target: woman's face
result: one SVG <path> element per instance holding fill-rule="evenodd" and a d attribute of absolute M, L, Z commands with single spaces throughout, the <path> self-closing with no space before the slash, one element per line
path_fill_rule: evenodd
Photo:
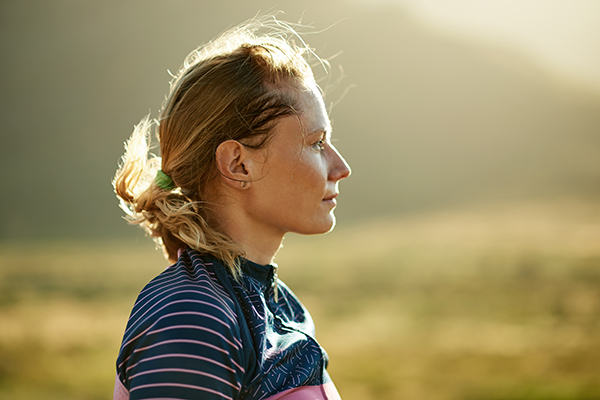
<path fill-rule="evenodd" d="M 272 140 L 264 150 L 264 162 L 260 176 L 252 182 L 252 195 L 247 204 L 247 208 L 256 228 L 267 230 L 263 233 L 282 235 L 288 232 L 307 234 L 325 233 L 331 230 L 335 224 L 334 210 L 338 193 L 338 182 L 350 175 L 350 168 L 331 142 L 331 126 L 321 95 L 314 85 L 307 91 L 300 94 L 301 116 L 285 116 L 275 125 Z"/>

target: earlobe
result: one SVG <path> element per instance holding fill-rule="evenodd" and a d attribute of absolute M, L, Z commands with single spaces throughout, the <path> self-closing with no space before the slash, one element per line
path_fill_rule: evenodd
<path fill-rule="evenodd" d="M 249 187 L 251 180 L 251 175 L 246 165 L 252 161 L 249 158 L 248 150 L 239 142 L 235 140 L 227 140 L 219 145 L 216 151 L 216 161 L 218 170 L 221 176 L 221 181 L 232 188 L 244 189 Z"/>

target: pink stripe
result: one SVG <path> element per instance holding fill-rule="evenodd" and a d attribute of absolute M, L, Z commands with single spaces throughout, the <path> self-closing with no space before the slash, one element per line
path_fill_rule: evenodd
<path fill-rule="evenodd" d="M 211 298 L 215 300 L 223 306 L 231 315 L 235 314 L 222 298 L 220 298 L 214 293 L 214 289 L 210 288 L 205 288 L 208 292 L 208 293 L 201 291 L 199 286 L 191 284 L 179 286 L 182 288 L 188 286 L 195 288 L 197 290 L 186 290 L 174 292 L 164 296 L 163 300 L 167 299 L 178 294 L 185 293 L 193 293 L 203 295 L 207 297 Z M 147 310 L 134 321 L 133 318 L 142 308 L 139 309 L 128 318 L 131 323 L 129 329 L 125 332 L 125 336 L 128 331 L 132 329 L 136 323 L 152 310 L 153 306 Z M 204 303 L 212 306 L 227 315 L 229 319 L 233 320 L 232 316 L 228 315 L 220 308 L 218 306 L 211 303 Z M 164 290 L 152 298 L 147 301 L 147 303 L 163 295 L 165 291 Z M 165 307 L 163 307 L 149 315 L 154 315 L 157 311 L 161 310 Z M 141 300 L 136 303 L 139 304 L 143 301 Z"/>
<path fill-rule="evenodd" d="M 155 290 L 166 282 L 173 281 L 180 277 L 181 273 L 177 268 L 172 268 L 176 265 L 172 265 L 150 282 L 146 286 L 140 293 L 139 296 L 147 296 L 146 293 L 151 292 Z"/>
<path fill-rule="evenodd" d="M 166 283 L 176 281 L 180 281 L 182 276 L 191 278 L 192 279 L 196 279 L 201 276 L 205 276 L 209 278 L 208 272 L 202 269 L 198 268 L 194 270 L 193 274 L 189 274 L 185 272 L 178 268 L 176 263 L 168 268 L 160 275 L 159 275 L 144 288 L 140 293 L 140 295 L 145 294 L 143 293 L 154 291 L 160 287 L 164 287 Z M 152 293 L 148 293 L 145 297 L 139 299 L 142 300 L 146 297 Z M 169 272 L 166 275 L 165 272 Z"/>
<path fill-rule="evenodd" d="M 236 367 L 242 371 L 245 371 L 243 367 L 240 365 L 230 356 L 229 361 L 230 359 L 230 362 L 236 366 Z"/>
<path fill-rule="evenodd" d="M 138 298 L 135 305 L 141 304 L 145 305 L 149 302 L 159 297 L 169 290 L 170 287 L 176 287 L 180 282 L 179 276 L 175 276 L 171 283 L 159 285 L 157 288 L 153 288 L 148 294 L 143 297 Z M 133 324 L 136 323 L 147 313 L 151 310 L 150 309 L 146 310 L 137 320 L 133 320 L 137 313 L 144 309 L 141 307 L 129 316 L 129 321 L 133 322 L 132 326 L 128 330 L 133 328 Z M 190 285 L 182 285 L 185 286 L 192 286 L 196 287 L 196 285 Z M 148 299 L 146 299 L 151 296 L 154 296 Z M 140 295 L 141 296 L 143 292 L 141 292 Z"/>
<path fill-rule="evenodd" d="M 177 340 L 169 340 L 158 342 L 146 347 L 142 348 L 135 349 L 122 363 L 117 366 L 120 368 L 136 353 L 144 351 L 164 344 L 175 343 L 188 343 L 200 345 L 214 349 L 225 354 L 229 356 L 229 361 L 237 368 L 242 371 L 246 370 L 234 360 L 228 352 L 221 348 L 205 342 L 199 341 L 190 340 L 182 339 Z"/>
<path fill-rule="evenodd" d="M 166 314 L 157 319 L 154 323 L 136 336 L 132 338 L 126 342 L 122 344 L 122 348 L 128 345 L 135 340 L 144 335 L 154 327 L 157 323 L 163 319 L 171 316 L 184 315 L 194 315 L 206 317 L 214 320 L 220 323 L 227 328 L 229 328 L 229 325 L 216 317 L 209 314 L 189 311 L 182 312 L 178 312 L 174 313 Z M 164 306 L 160 309 L 155 312 L 156 313 L 167 307 L 172 304 L 189 302 L 193 303 L 196 301 L 183 300 L 170 303 Z"/>
<path fill-rule="evenodd" d="M 212 348 L 227 355 L 230 355 L 225 350 L 206 342 L 198 341 L 183 339 L 177 340 L 169 340 L 158 342 L 146 347 L 142 348 L 135 349 L 132 354 L 156 347 L 162 345 L 172 343 L 188 343 L 202 345 L 207 347 Z"/>
<path fill-rule="evenodd" d="M 175 286 L 179 284 L 181 280 L 179 275 L 173 277 L 173 283 L 159 285 L 159 287 L 154 290 L 154 289 L 144 297 L 137 300 L 136 304 L 146 303 L 164 294 L 170 287 Z M 189 284 L 183 285 L 180 287 L 191 286 L 197 289 L 202 288 L 211 292 L 218 297 L 213 284 L 209 284 L 210 287 L 205 287 L 198 284 L 202 282 L 195 283 L 191 282 Z M 129 319 L 131 320 L 142 308 L 141 308 L 131 315 Z M 194 292 L 203 294 L 203 292 L 199 290 L 195 290 Z M 205 274 L 209 281 L 211 281 L 211 277 Z M 147 297 L 154 295 L 151 299 L 147 299 Z M 148 309 L 145 313 L 140 316 L 140 318 L 149 311 Z M 222 293 L 226 296 L 228 295 L 225 292 Z M 165 297 L 165 298 L 169 297 L 174 294 L 169 294 L 171 295 Z M 226 304 L 222 304 L 227 308 L 228 308 Z M 158 292 L 155 296 L 154 294 Z"/>
<path fill-rule="evenodd" d="M 187 358 L 196 359 L 208 362 L 214 364 L 223 368 L 233 373 L 236 373 L 236 371 L 228 366 L 206 357 L 187 354 L 179 353 L 167 353 L 169 354 L 164 354 L 145 358 L 134 364 L 126 368 L 126 372 L 143 362 L 164 358 Z M 240 371 L 245 372 L 245 370 L 243 369 Z"/>
<path fill-rule="evenodd" d="M 118 365 L 118 368 L 120 368 L 136 353 L 159 346 L 164 344 L 175 343 L 189 343 L 201 345 L 214 349 L 225 354 L 229 355 L 225 350 L 211 344 L 203 342 L 198 341 L 188 340 L 180 339 L 182 340 L 169 340 L 158 342 L 146 347 L 142 348 L 135 349 L 129 356 Z M 235 366 L 239 368 L 239 365 L 233 361 L 230 356 L 230 359 Z"/>
<path fill-rule="evenodd" d="M 174 329 L 194 329 L 203 331 L 211 333 L 219 337 L 226 342 L 231 346 L 237 350 L 240 348 L 234 343 L 230 341 L 224 336 L 218 332 L 211 329 L 200 326 L 192 325 L 172 325 L 167 327 L 155 330 L 148 332 L 148 335 L 154 334 Z"/>
<path fill-rule="evenodd" d="M 209 276 L 207 271 L 200 269 L 195 269 L 193 274 L 189 275 L 184 273 L 178 269 L 174 269 L 170 272 L 169 269 L 176 266 L 175 264 L 171 266 L 165 271 L 169 271 L 169 275 L 160 275 L 153 281 L 143 290 L 141 291 L 139 296 L 143 296 L 138 299 L 137 303 L 141 303 L 149 296 L 155 293 L 159 290 L 173 285 L 181 281 L 182 275 L 195 279 L 202 275 L 208 278 L 208 280 L 211 280 L 210 276 Z"/>
<path fill-rule="evenodd" d="M 217 380 L 226 384 L 237 390 L 241 390 L 241 385 L 239 384 L 235 385 L 215 375 L 206 373 L 205 372 L 187 369 L 175 368 L 164 368 L 160 369 L 157 369 L 145 371 L 133 375 L 129 377 L 130 380 L 136 377 L 141 375 L 145 375 L 154 373 L 173 372 L 178 372 L 187 373 L 205 376 Z"/>
<path fill-rule="evenodd" d="M 220 392 L 210 389 L 193 385 L 179 384 L 172 383 L 168 384 L 154 384 L 140 385 L 130 390 L 132 391 L 146 388 L 157 387 L 180 387 L 192 389 L 199 390 L 219 395 L 226 399 L 233 400 L 232 398 Z"/>
<path fill-rule="evenodd" d="M 227 296 L 227 291 L 226 293 L 223 287 L 218 280 L 214 272 L 208 271 L 207 272 L 210 278 L 210 281 L 212 285 L 215 290 L 221 292 L 221 294 Z"/>
<path fill-rule="evenodd" d="M 213 273 L 207 270 L 206 269 L 202 270 L 195 268 L 194 274 L 192 276 L 197 279 L 196 273 L 199 272 L 203 275 L 209 278 L 207 281 L 214 290 L 220 292 L 220 295 L 224 297 L 229 297 L 229 294 L 225 291 L 220 282 L 216 278 Z M 194 254 L 190 256 L 192 263 L 198 263 L 204 267 L 209 266 L 214 266 L 214 264 L 209 262 L 205 262 L 199 255 Z M 223 304 L 224 306 L 228 308 L 224 302 Z M 232 313 L 234 312 L 230 310 Z"/>
<path fill-rule="evenodd" d="M 212 299 L 213 299 L 222 305 L 231 315 L 235 315 L 235 313 L 229 306 L 226 301 L 223 300 L 223 297 L 219 297 L 217 294 L 212 291 L 208 293 L 202 292 L 202 294 Z M 228 298 L 230 296 L 223 292 L 223 296 L 224 296 Z"/>
<path fill-rule="evenodd" d="M 200 345 L 214 349 L 225 354 L 229 356 L 230 362 L 241 371 L 245 371 L 231 356 L 227 351 L 219 347 L 206 342 L 198 341 L 183 339 L 178 339 L 176 340 L 167 340 L 155 343 L 149 346 L 142 348 L 137 348 L 126 358 L 118 365 L 118 368 L 121 368 L 124 364 L 128 362 L 131 357 L 136 353 L 144 351 L 164 344 L 175 343 L 190 343 Z"/>

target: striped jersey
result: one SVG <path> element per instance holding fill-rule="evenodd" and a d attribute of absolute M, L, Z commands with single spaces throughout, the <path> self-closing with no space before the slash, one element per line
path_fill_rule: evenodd
<path fill-rule="evenodd" d="M 236 281 L 217 258 L 188 249 L 181 252 L 179 260 L 154 279 L 141 291 L 130 315 L 118 357 L 114 399 L 217 399 L 221 400 L 298 399 L 340 399 L 326 371 L 328 356 L 315 339 L 313 322 L 308 312 L 286 285 L 277 279 L 275 265 L 261 265 L 245 260 L 241 261 L 242 277 Z"/>

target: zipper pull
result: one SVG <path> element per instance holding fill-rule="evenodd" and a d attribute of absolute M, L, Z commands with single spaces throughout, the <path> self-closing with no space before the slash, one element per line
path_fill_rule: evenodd
<path fill-rule="evenodd" d="M 274 293 L 274 298 L 275 302 L 278 302 L 278 276 L 277 274 L 278 268 L 277 264 L 273 264 L 273 277 L 274 283 L 273 281 Z"/>

